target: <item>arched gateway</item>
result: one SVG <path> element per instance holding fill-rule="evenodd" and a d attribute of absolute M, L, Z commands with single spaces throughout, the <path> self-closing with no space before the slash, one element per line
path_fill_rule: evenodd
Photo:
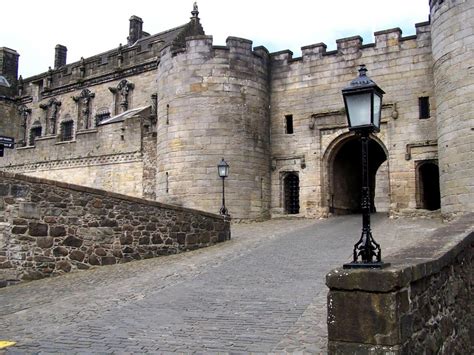
<path fill-rule="evenodd" d="M 325 206 L 330 213 L 341 214 L 360 213 L 362 174 L 362 170 L 361 143 L 358 137 L 352 133 L 346 133 L 335 139 L 328 147 L 324 156 L 324 179 L 323 198 L 322 205 Z M 369 142 L 369 176 L 371 196 L 371 205 L 374 212 L 380 204 L 385 211 L 389 203 L 389 189 L 388 164 L 384 164 L 387 160 L 387 150 L 381 141 L 373 135 Z M 377 184 L 382 186 L 376 189 Z M 382 164 L 383 168 L 378 171 Z"/>

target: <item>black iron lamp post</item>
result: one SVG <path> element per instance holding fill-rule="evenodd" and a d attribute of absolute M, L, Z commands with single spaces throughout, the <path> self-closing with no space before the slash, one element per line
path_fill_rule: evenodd
<path fill-rule="evenodd" d="M 218 174 L 222 179 L 222 206 L 219 212 L 221 215 L 225 216 L 229 216 L 227 208 L 225 206 L 225 186 L 224 182 L 226 177 L 228 177 L 229 171 L 229 165 L 225 161 L 223 157 L 222 159 L 217 166 L 218 168 Z"/>
<path fill-rule="evenodd" d="M 359 71 L 359 76 L 355 79 L 351 81 L 350 85 L 342 90 L 348 122 L 349 130 L 354 132 L 361 137 L 362 149 L 362 191 L 361 204 L 363 220 L 362 234 L 359 241 L 354 245 L 353 256 L 353 262 L 343 265 L 344 268 L 380 268 L 389 265 L 382 262 L 380 245 L 376 243 L 372 236 L 370 222 L 371 203 L 369 181 L 368 154 L 368 148 L 369 134 L 380 131 L 380 124 L 383 90 L 378 87 L 377 84 L 366 75 L 367 71 L 365 65 L 361 65 Z"/>

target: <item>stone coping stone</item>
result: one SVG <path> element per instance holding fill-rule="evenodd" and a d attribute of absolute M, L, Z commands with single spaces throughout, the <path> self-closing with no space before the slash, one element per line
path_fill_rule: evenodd
<path fill-rule="evenodd" d="M 71 184 L 59 181 L 35 177 L 2 171 L 0 171 L 0 179 L 7 178 L 22 181 L 29 183 L 47 184 L 48 185 L 66 189 L 113 198 L 127 201 L 135 203 L 145 204 L 165 209 L 192 213 L 220 220 L 226 220 L 230 221 L 230 216 L 223 216 L 203 211 L 172 205 L 150 200 L 98 189 L 80 185 Z"/>
<path fill-rule="evenodd" d="M 451 264 L 462 251 L 470 247 L 474 247 L 474 213 L 469 213 L 445 226 L 439 228 L 428 237 L 423 239 L 419 244 L 403 249 L 382 261 L 390 263 L 388 267 L 380 269 L 348 269 L 338 268 L 333 270 L 326 275 L 326 285 L 333 290 L 358 290 L 368 292 L 378 292 L 387 293 L 401 289 L 413 282 L 438 272 L 443 268 Z"/>

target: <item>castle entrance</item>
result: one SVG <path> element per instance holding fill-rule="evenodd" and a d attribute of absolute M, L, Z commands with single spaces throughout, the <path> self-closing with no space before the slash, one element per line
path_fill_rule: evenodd
<path fill-rule="evenodd" d="M 362 174 L 361 141 L 354 135 L 352 135 L 338 142 L 332 149 L 327 163 L 328 173 L 328 202 L 329 212 L 336 214 L 343 214 L 360 213 Z M 387 211 L 389 204 L 389 184 L 388 171 L 387 160 L 387 156 L 384 149 L 380 143 L 373 139 L 369 140 L 369 178 L 371 194 L 371 207 L 374 212 L 380 207 L 379 211 Z"/>
<path fill-rule="evenodd" d="M 288 173 L 284 178 L 284 198 L 285 214 L 299 214 L 299 176 L 295 173 Z"/>

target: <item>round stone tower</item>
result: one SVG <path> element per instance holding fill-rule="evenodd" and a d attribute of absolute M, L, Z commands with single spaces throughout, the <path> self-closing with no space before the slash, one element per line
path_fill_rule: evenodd
<path fill-rule="evenodd" d="M 473 29 L 474 7 L 474 0 L 430 0 L 431 27 L 432 37 L 432 50 L 434 62 L 434 76 L 436 111 L 437 118 L 441 200 L 441 207 L 443 215 L 447 216 L 474 211 L 474 128 L 473 124 L 474 80 L 474 33 Z"/>
<path fill-rule="evenodd" d="M 158 100 L 157 159 L 158 163 L 157 180 L 157 201 L 169 202 L 218 214 L 222 201 L 222 183 L 217 173 L 217 165 L 223 157 L 230 166 L 229 176 L 225 181 L 226 206 L 234 219 L 262 219 L 268 217 L 270 197 L 270 158 L 268 53 L 265 48 L 252 49 L 252 42 L 244 39 L 229 37 L 225 46 L 213 46 L 211 36 L 194 36 L 186 39 L 186 49 L 165 48 L 162 52 L 158 72 Z"/>

